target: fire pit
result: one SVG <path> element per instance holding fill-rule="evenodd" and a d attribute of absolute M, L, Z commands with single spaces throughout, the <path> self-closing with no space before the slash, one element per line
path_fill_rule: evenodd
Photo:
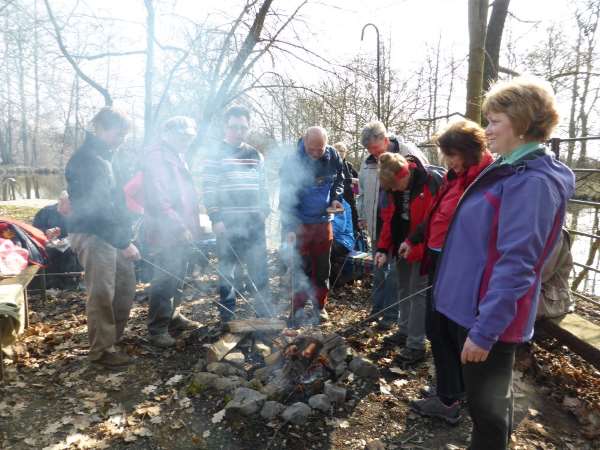
<path fill-rule="evenodd" d="M 230 325 L 229 332 L 221 336 L 218 341 L 208 346 L 206 371 L 197 373 L 190 388 L 199 390 L 209 388 L 232 393 L 234 398 L 226 404 L 227 415 L 234 414 L 250 415 L 259 414 L 268 421 L 278 417 L 291 423 L 302 424 L 314 411 L 330 412 L 332 404 L 343 405 L 348 395 L 344 381 L 353 373 L 357 377 L 378 379 L 378 371 L 373 363 L 363 358 L 355 356 L 346 344 L 344 338 L 336 334 L 324 334 L 314 329 L 288 330 L 283 321 L 236 321 Z"/>

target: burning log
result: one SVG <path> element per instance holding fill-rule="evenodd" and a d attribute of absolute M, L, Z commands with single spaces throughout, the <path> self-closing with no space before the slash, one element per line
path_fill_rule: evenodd
<path fill-rule="evenodd" d="M 207 359 L 208 363 L 217 362 L 224 358 L 227 354 L 237 346 L 239 342 L 243 340 L 246 336 L 246 334 L 233 334 L 229 333 L 224 335 L 216 342 L 212 344 L 208 347 Z"/>

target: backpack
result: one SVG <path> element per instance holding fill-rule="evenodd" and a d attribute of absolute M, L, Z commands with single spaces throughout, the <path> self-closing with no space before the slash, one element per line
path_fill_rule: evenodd
<path fill-rule="evenodd" d="M 557 318 L 574 311 L 574 302 L 570 292 L 569 277 L 573 267 L 573 260 L 571 252 L 571 241 L 569 233 L 563 228 L 557 239 L 555 247 L 545 263 L 542 270 L 542 275 L 541 288 L 536 317 L 536 320 L 547 318 Z"/>

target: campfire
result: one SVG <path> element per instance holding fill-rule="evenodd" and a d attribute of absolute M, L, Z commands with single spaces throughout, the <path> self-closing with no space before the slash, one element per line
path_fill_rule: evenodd
<path fill-rule="evenodd" d="M 377 368 L 370 361 L 352 354 L 343 337 L 336 334 L 324 334 L 314 329 L 291 330 L 286 328 L 286 323 L 282 321 L 257 320 L 234 320 L 228 325 L 229 330 L 214 343 L 207 346 L 206 372 L 197 373 L 193 383 L 200 389 L 209 388 L 233 392 L 233 398 L 226 406 L 227 413 L 259 414 L 268 421 L 280 416 L 283 420 L 298 424 L 304 423 L 307 417 L 316 410 L 327 414 L 333 405 L 343 405 L 348 395 L 344 382 L 352 374 L 365 378 L 378 378 Z"/>

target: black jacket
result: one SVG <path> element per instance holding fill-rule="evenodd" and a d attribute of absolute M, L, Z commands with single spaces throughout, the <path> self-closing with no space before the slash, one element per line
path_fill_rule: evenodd
<path fill-rule="evenodd" d="M 128 246 L 132 238 L 132 224 L 126 209 L 122 188 L 115 179 L 112 167 L 112 153 L 106 145 L 92 134 L 88 133 L 83 144 L 72 156 L 66 166 L 65 174 L 72 212 L 68 218 L 69 233 L 83 233 L 96 235 L 116 248 L 123 249 Z"/>
<path fill-rule="evenodd" d="M 68 232 L 68 228 L 65 216 L 58 212 L 58 204 L 52 204 L 54 205 L 49 205 L 39 210 L 35 215 L 33 221 L 33 226 L 41 230 L 45 233 L 47 230 L 55 227 L 59 227 L 61 231 L 59 238 L 63 238 L 67 236 Z"/>

